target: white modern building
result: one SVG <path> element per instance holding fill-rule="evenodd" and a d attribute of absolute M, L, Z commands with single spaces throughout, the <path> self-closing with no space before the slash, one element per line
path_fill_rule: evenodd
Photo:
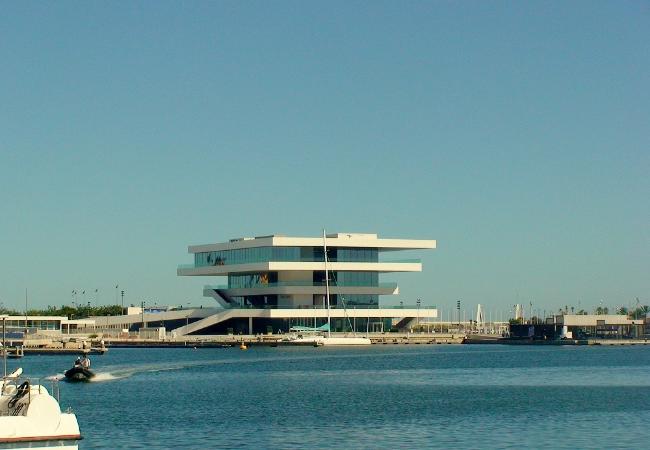
<path fill-rule="evenodd" d="M 205 286 L 204 295 L 213 298 L 222 308 L 219 312 L 176 329 L 177 334 L 261 333 L 287 331 L 293 326 L 320 327 L 326 323 L 328 314 L 326 306 L 326 272 L 328 276 L 331 325 L 333 331 L 387 331 L 391 328 L 405 329 L 413 322 L 437 317 L 437 309 L 418 304 L 408 307 L 381 307 L 380 296 L 399 294 L 397 283 L 380 282 L 379 275 L 394 272 L 421 272 L 423 267 L 419 259 L 406 260 L 392 259 L 392 255 L 401 250 L 432 249 L 436 247 L 436 240 L 388 239 L 379 238 L 376 234 L 338 233 L 318 237 L 291 237 L 276 235 L 234 239 L 223 243 L 190 246 L 187 251 L 194 256 L 194 264 L 178 266 L 178 276 L 201 276 L 209 278 L 227 278 L 227 284 Z M 327 247 L 327 263 L 324 254 L 325 243 Z"/>

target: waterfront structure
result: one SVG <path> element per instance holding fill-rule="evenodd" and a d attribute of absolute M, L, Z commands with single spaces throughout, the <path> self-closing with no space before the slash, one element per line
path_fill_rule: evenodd
<path fill-rule="evenodd" d="M 587 315 L 567 314 L 562 314 L 547 318 L 545 322 L 510 324 L 510 336 L 517 338 L 527 338 L 539 340 L 568 339 L 584 340 L 593 339 L 644 339 L 648 337 L 648 332 L 644 329 L 648 319 L 633 319 L 626 315 L 614 315 L 610 314 L 598 315 L 591 314 Z"/>
<path fill-rule="evenodd" d="M 560 337 L 564 337 L 577 339 L 588 338 L 641 338 L 644 334 L 644 319 L 632 319 L 625 315 L 583 315 L 565 314 L 555 316 L 555 323 Z"/>
<path fill-rule="evenodd" d="M 178 334 L 249 333 L 287 331 L 293 326 L 320 327 L 325 323 L 328 313 L 326 306 L 326 273 L 329 273 L 330 301 L 329 313 L 332 319 L 332 331 L 387 331 L 392 328 L 408 329 L 412 321 L 437 317 L 437 309 L 419 305 L 412 307 L 380 307 L 380 296 L 399 294 L 397 283 L 380 283 L 379 274 L 394 272 L 419 272 L 423 269 L 420 260 L 391 260 L 383 257 L 400 250 L 433 249 L 437 246 L 435 240 L 380 239 L 376 234 L 336 233 L 327 235 L 327 270 L 326 272 L 323 237 L 291 237 L 275 235 L 235 239 L 222 243 L 188 246 L 188 252 L 194 256 L 194 264 L 178 266 L 178 276 L 227 277 L 227 285 L 205 285 L 204 295 L 213 298 L 223 309 L 219 312 L 175 330 Z"/>
<path fill-rule="evenodd" d="M 203 308 L 195 307 L 179 308 L 169 307 L 164 310 L 160 307 L 151 309 L 145 307 L 144 311 L 139 307 L 132 307 L 127 309 L 127 314 L 116 316 L 95 316 L 90 318 L 94 323 L 95 329 L 109 335 L 118 336 L 124 333 L 139 331 L 145 328 L 150 329 L 154 329 L 162 327 L 169 331 L 174 335 L 175 329 L 200 320 L 220 312 L 222 308 Z"/>
<path fill-rule="evenodd" d="M 94 327 L 94 320 L 88 319 L 69 319 L 64 316 L 30 316 L 20 315 L 18 316 L 6 316 L 6 329 L 10 336 L 14 337 L 18 334 L 22 335 L 24 333 L 31 334 L 48 335 L 67 334 L 76 332 L 80 330 Z"/>

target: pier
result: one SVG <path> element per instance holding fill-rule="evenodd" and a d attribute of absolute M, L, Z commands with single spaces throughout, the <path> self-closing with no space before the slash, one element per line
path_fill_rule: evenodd
<path fill-rule="evenodd" d="M 135 334 L 121 337 L 86 337 L 78 336 L 74 338 L 26 340 L 20 347 L 25 355 L 39 355 L 78 354 L 83 353 L 100 355 L 114 348 L 223 348 L 239 346 L 243 343 L 247 346 L 267 346 L 271 347 L 305 345 L 311 345 L 307 342 L 295 342 L 287 338 L 296 334 L 221 335 L 207 335 L 164 338 L 144 337 Z M 497 335 L 482 335 L 458 333 L 369 333 L 367 336 L 373 345 L 422 345 L 467 344 L 534 345 L 573 346 L 577 345 L 592 346 L 621 346 L 650 345 L 649 339 L 550 339 L 510 338 Z M 345 333 L 332 333 L 332 337 L 353 336 Z M 358 333 L 356 337 L 366 337 L 366 335 Z"/>
<path fill-rule="evenodd" d="M 267 346 L 302 345 L 286 340 L 288 334 L 272 334 L 268 335 L 224 335 L 202 336 L 187 336 L 171 340 L 128 338 L 105 338 L 106 347 L 124 348 L 131 347 L 187 347 L 208 348 L 238 346 L 243 343 L 248 346 Z M 419 333 L 371 333 L 367 336 L 374 345 L 398 345 L 445 344 L 462 344 L 467 336 L 463 334 Z M 332 337 L 342 337 L 347 335 L 341 333 L 332 333 Z M 357 334 L 358 337 L 365 337 L 365 334 Z"/>

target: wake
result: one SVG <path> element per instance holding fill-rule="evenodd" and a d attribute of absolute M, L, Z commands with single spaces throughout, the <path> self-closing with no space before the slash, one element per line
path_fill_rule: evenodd
<path fill-rule="evenodd" d="M 94 377 L 86 382 L 103 382 L 117 380 L 130 376 L 130 374 L 126 374 L 120 375 L 109 372 L 96 372 Z M 66 381 L 67 379 L 63 373 L 59 373 L 45 377 L 44 380 L 51 381 Z"/>

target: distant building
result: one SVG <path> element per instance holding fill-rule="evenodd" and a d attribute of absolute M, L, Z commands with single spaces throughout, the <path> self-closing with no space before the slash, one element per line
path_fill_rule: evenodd
<path fill-rule="evenodd" d="M 176 309 L 175 307 L 169 306 L 145 306 L 144 311 L 145 313 L 149 313 L 153 314 L 158 313 L 162 313 Z M 140 306 L 130 306 L 126 308 L 126 315 L 142 314 L 143 308 Z"/>
<path fill-rule="evenodd" d="M 555 316 L 555 323 L 562 337 L 566 337 L 575 339 L 592 338 L 641 338 L 644 334 L 644 320 L 639 320 L 631 319 L 626 315 L 572 315 L 567 314 Z"/>
<path fill-rule="evenodd" d="M 559 339 L 563 338 L 572 339 L 639 339 L 648 334 L 646 320 L 640 319 L 632 319 L 625 315 L 584 315 L 564 314 L 548 318 L 545 323 L 525 324 L 511 324 L 510 329 L 510 335 L 519 338 L 544 339 Z"/>
<path fill-rule="evenodd" d="M 18 333 L 22 336 L 26 331 L 29 334 L 50 335 L 65 334 L 82 330 L 94 328 L 94 320 L 88 319 L 69 319 L 64 316 L 27 316 L 21 315 L 19 316 L 6 316 L 6 332 L 14 334 Z"/>

